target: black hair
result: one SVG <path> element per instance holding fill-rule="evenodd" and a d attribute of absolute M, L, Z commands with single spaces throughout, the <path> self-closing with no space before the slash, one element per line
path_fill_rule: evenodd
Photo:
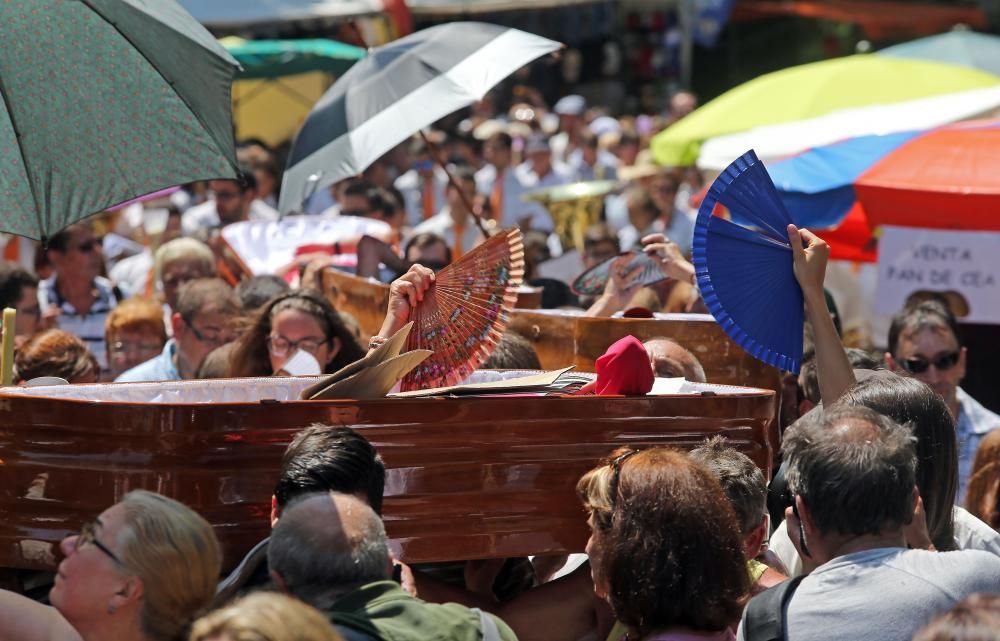
<path fill-rule="evenodd" d="M 363 179 L 353 179 L 345 187 L 343 192 L 345 196 L 360 196 L 364 197 L 370 201 L 372 194 L 376 188 L 374 184 L 367 180 Z"/>
<path fill-rule="evenodd" d="M 951 332 L 960 347 L 962 343 L 961 335 L 956 319 L 947 306 L 934 300 L 930 300 L 906 307 L 893 318 L 889 331 L 888 340 L 888 352 L 896 357 L 899 338 L 905 333 L 920 331 L 926 329 L 945 329 Z"/>
<path fill-rule="evenodd" d="M 274 494 L 278 508 L 281 509 L 297 498 L 315 492 L 336 492 L 363 496 L 374 511 L 381 514 L 385 481 L 385 467 L 383 461 L 372 444 L 352 428 L 315 424 L 297 433 L 283 455 Z"/>
<path fill-rule="evenodd" d="M 235 287 L 235 292 L 241 303 L 244 312 L 252 312 L 262 307 L 273 298 L 289 291 L 291 286 L 283 279 L 273 274 L 257 275 L 241 282 Z"/>
<path fill-rule="evenodd" d="M 15 308 L 18 301 L 22 296 L 24 288 L 37 288 L 39 283 L 38 276 L 14 263 L 3 261 L 0 265 L 0 309 L 9 308 Z M 17 242 L 16 238 L 8 242 Z"/>
<path fill-rule="evenodd" d="M 542 369 L 538 356 L 531 342 L 514 330 L 507 329 L 502 336 L 489 358 L 483 363 L 482 368 L 489 369 L 534 370 Z"/>

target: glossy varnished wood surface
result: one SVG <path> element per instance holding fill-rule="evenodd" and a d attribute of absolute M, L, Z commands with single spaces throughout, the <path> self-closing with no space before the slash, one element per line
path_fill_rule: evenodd
<path fill-rule="evenodd" d="M 766 470 L 771 454 L 766 436 L 774 413 L 774 394 L 762 391 L 714 396 L 615 398 L 518 397 L 188 405 L 104 403 L 0 395 L 0 568 L 52 569 L 56 561 L 53 544 L 135 488 L 155 490 L 190 504 L 214 524 L 224 546 L 227 568 L 267 533 L 270 498 L 282 452 L 295 432 L 315 422 L 356 427 L 377 446 L 388 468 L 385 508 L 386 526 L 401 559 L 412 562 L 480 558 L 582 550 L 587 536 L 583 513 L 573 489 L 578 478 L 617 445 L 692 447 L 708 435 L 723 433 Z"/>

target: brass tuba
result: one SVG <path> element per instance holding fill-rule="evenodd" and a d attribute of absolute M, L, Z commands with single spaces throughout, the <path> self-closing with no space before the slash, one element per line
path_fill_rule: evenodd
<path fill-rule="evenodd" d="M 604 197 L 615 190 L 618 184 L 616 181 L 599 181 L 579 182 L 530 191 L 521 196 L 524 200 L 538 202 L 545 206 L 554 221 L 554 231 L 558 236 L 565 252 L 574 248 L 583 253 L 584 248 L 584 240 L 587 229 L 600 221 Z"/>

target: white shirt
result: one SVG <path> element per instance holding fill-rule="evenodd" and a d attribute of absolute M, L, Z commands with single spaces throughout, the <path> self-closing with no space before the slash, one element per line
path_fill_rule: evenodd
<path fill-rule="evenodd" d="M 454 249 L 455 241 L 455 234 L 454 221 L 447 206 L 438 214 L 422 222 L 413 229 L 411 237 L 424 233 L 432 233 L 444 239 L 450 248 Z M 482 242 L 483 237 L 475 223 L 470 217 L 463 232 L 462 243 L 462 252 L 466 254 Z"/>
<path fill-rule="evenodd" d="M 554 226 L 547 210 L 539 203 L 522 200 L 523 194 L 532 188 L 524 183 L 523 178 L 515 168 L 509 168 L 503 172 L 502 200 L 500 222 L 501 227 L 508 227 L 518 224 L 522 218 L 530 218 L 533 229 L 552 230 Z M 495 166 L 487 165 L 475 174 L 478 192 L 489 199 L 493 192 L 497 173 Z"/>
<path fill-rule="evenodd" d="M 110 270 L 109 277 L 122 290 L 126 297 L 144 296 L 150 273 L 154 266 L 154 259 L 151 252 L 147 249 L 140 253 L 121 260 Z"/>
<path fill-rule="evenodd" d="M 953 508 L 954 540 L 956 550 L 981 550 L 1000 556 L 1000 535 L 985 523 L 964 509 L 957 506 Z M 768 546 L 770 550 L 776 554 L 793 577 L 802 574 L 802 560 L 789 537 L 785 523 L 782 523 L 771 536 Z"/>
<path fill-rule="evenodd" d="M 214 199 L 192 207 L 182 214 L 182 227 L 184 235 L 188 236 L 195 235 L 201 230 L 218 228 L 221 224 Z M 248 219 L 253 222 L 268 222 L 280 220 L 279 212 L 259 199 L 255 199 L 251 203 Z"/>
<path fill-rule="evenodd" d="M 410 226 L 417 226 L 424 220 L 423 201 L 424 179 L 415 169 L 411 169 L 395 180 L 394 186 L 399 190 L 403 197 L 407 214 L 407 221 Z M 447 176 L 442 169 L 435 167 L 432 182 L 433 211 L 438 212 L 447 205 L 446 196 L 446 190 L 448 182 Z"/>

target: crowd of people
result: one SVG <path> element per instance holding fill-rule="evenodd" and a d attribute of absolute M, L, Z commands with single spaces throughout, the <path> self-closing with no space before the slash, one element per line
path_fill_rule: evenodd
<path fill-rule="evenodd" d="M 392 558 L 381 512 L 387 470 L 374 446 L 353 429 L 316 424 L 297 434 L 283 455 L 268 517 L 270 531 L 222 581 L 220 548 L 211 526 L 190 508 L 156 493 L 134 490 L 61 545 L 62 557 L 47 604 L 0 590 L 0 636 L 26 641 L 239 641 L 565 640 L 656 641 L 871 638 L 889 641 L 1000 640 L 1000 419 L 961 389 L 967 357 L 959 326 L 945 300 L 914 302 L 896 315 L 882 354 L 844 348 L 824 286 L 828 247 L 812 233 L 792 227 L 787 231 L 806 307 L 808 355 L 782 413 L 780 468 L 766 471 L 718 437 L 691 450 L 618 448 L 581 478 L 576 490 L 591 533 L 583 560 L 547 557 L 462 562 L 460 569 L 410 566 Z M 495 96 L 426 138 L 402 144 L 363 173 L 303 199 L 296 216 L 371 220 L 347 270 L 391 283 L 388 312 L 379 334 L 365 337 L 356 320 L 317 291 L 321 270 L 345 267 L 337 251 L 309 250 L 273 275 L 235 274 L 219 232 L 231 224 L 278 221 L 279 154 L 254 140 L 240 144 L 241 178 L 187 186 L 162 203 L 140 204 L 70 226 L 37 247 L 9 240 L 0 269 L 0 306 L 17 309 L 14 378 L 20 384 L 158 381 L 282 375 L 297 353 L 309 354 L 322 372 L 332 373 L 358 360 L 404 325 L 440 269 L 473 250 L 483 239 L 476 216 L 490 229 L 519 225 L 525 234 L 527 281 L 542 289 L 543 307 L 572 307 L 590 315 L 704 311 L 690 257 L 695 213 L 690 203 L 703 185 L 696 172 L 658 168 L 647 151 L 650 136 L 694 107 L 685 93 L 663 117 L 617 118 L 579 96 L 565 96 L 549 109 L 537 95 L 500 113 Z M 521 196 L 534 190 L 593 180 L 615 180 L 620 188 L 602 195 L 602 221 L 586 230 L 583 247 L 563 247 L 548 209 Z M 611 375 L 708 380 L 697 356 L 667 336 L 641 343 L 638 360 L 621 360 Z M 642 287 L 626 256 L 612 261 L 604 293 L 583 301 L 568 286 L 578 273 L 629 250 L 654 257 L 666 280 Z M 540 369 L 530 342 L 508 331 L 485 368 Z M 143 223 L 143 209 L 164 208 L 165 225 L 153 235 Z"/>

